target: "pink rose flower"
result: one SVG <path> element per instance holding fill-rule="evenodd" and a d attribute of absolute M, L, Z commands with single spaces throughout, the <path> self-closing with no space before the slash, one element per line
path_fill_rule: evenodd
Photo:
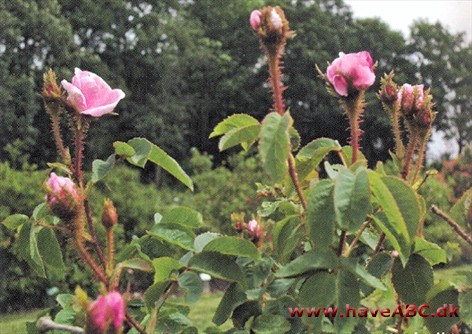
<path fill-rule="evenodd" d="M 261 13 L 259 10 L 255 10 L 251 12 L 250 19 L 249 21 L 252 28 L 253 28 L 256 32 L 261 23 Z"/>
<path fill-rule="evenodd" d="M 348 93 L 354 90 L 362 90 L 371 86 L 375 80 L 375 75 L 373 69 L 373 62 L 369 52 L 365 51 L 361 51 L 363 52 L 346 54 L 342 52 L 339 53 L 339 57 L 335 59 L 327 69 L 327 78 L 334 88 L 337 93 L 342 96 L 348 96 Z"/>
<path fill-rule="evenodd" d="M 114 328 L 117 331 L 122 327 L 125 316 L 125 307 L 123 299 L 119 292 L 114 291 L 109 293 L 105 296 L 100 296 L 94 301 L 90 305 L 88 310 L 88 314 L 91 319 L 93 326 L 103 332 L 106 329 L 112 324 Z"/>
<path fill-rule="evenodd" d="M 68 100 L 77 112 L 82 114 L 89 115 L 93 117 L 99 117 L 112 112 L 120 100 L 126 96 L 121 89 L 111 89 L 109 85 L 99 76 L 91 72 L 85 71 L 75 68 L 75 74 L 70 84 L 67 80 L 62 80 L 61 84 L 68 93 Z"/>
<path fill-rule="evenodd" d="M 50 203 L 55 203 L 62 202 L 70 197 L 74 199 L 78 199 L 78 194 L 75 188 L 74 182 L 70 179 L 66 177 L 59 176 L 52 172 L 47 182 L 48 190 L 48 194 L 47 198 Z"/>

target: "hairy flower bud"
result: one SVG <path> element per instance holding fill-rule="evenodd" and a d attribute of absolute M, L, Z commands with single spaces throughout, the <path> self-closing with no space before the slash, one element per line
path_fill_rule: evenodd
<path fill-rule="evenodd" d="M 87 311 L 87 322 L 86 333 L 90 333 L 115 334 L 119 333 L 123 324 L 125 316 L 125 305 L 122 297 L 119 292 L 114 291 L 104 295 L 100 296 L 94 301 L 90 305 Z"/>
<path fill-rule="evenodd" d="M 258 241 L 260 239 L 262 230 L 261 227 L 256 220 L 253 219 L 252 221 L 251 219 L 247 225 L 247 231 L 248 231 L 250 236 L 254 241 Z"/>
<path fill-rule="evenodd" d="M 237 232 L 242 232 L 244 229 L 244 223 L 240 221 L 238 221 L 234 223 L 234 226 Z"/>
<path fill-rule="evenodd" d="M 62 219 L 66 220 L 71 218 L 75 215 L 77 206 L 80 199 L 74 183 L 72 180 L 66 177 L 61 177 L 52 172 L 46 184 L 47 193 L 46 198 L 48 205 L 53 213 Z"/>
<path fill-rule="evenodd" d="M 381 78 L 381 87 L 378 95 L 380 99 L 385 105 L 390 106 L 397 100 L 398 90 L 398 86 L 393 80 L 394 72 L 393 74 L 393 70 L 390 74 L 385 74 L 383 78 Z"/>
<path fill-rule="evenodd" d="M 72 79 L 72 84 L 65 80 L 62 80 L 62 85 L 69 95 L 67 99 L 70 104 L 78 113 L 95 117 L 100 117 L 108 113 L 112 113 L 119 101 L 125 97 L 125 95 L 123 91 L 119 89 L 111 89 L 109 85 L 100 77 L 94 73 L 86 71 L 82 71 L 76 67 L 74 76 Z"/>
<path fill-rule="evenodd" d="M 424 85 L 417 85 L 413 86 L 409 84 L 404 84 L 398 94 L 397 100 L 401 111 L 408 125 L 413 128 L 422 129 L 430 129 L 435 118 L 435 114 L 432 110 L 433 105 L 432 101 L 432 97 L 429 92 L 429 89 L 424 91 Z"/>
<path fill-rule="evenodd" d="M 61 88 L 57 83 L 56 73 L 51 69 L 43 74 L 43 87 L 41 95 L 42 95 L 44 101 L 46 112 L 52 116 L 56 116 L 60 114 L 63 110 L 62 105 L 63 92 Z"/>
<path fill-rule="evenodd" d="M 282 9 L 278 6 L 274 7 L 268 6 L 259 10 L 255 10 L 251 13 L 249 21 L 252 27 L 260 39 L 263 47 L 269 57 L 279 56 L 286 42 L 286 39 L 293 36 L 293 32 L 290 31 L 289 24 Z"/>
<path fill-rule="evenodd" d="M 340 52 L 338 57 L 328 66 L 325 78 L 339 96 L 342 96 L 346 97 L 359 91 L 369 87 L 375 82 L 374 65 L 370 53 L 366 51 L 361 51 L 363 52 L 346 54 Z"/>
<path fill-rule="evenodd" d="M 102 222 L 102 223 L 106 229 L 108 229 L 114 226 L 117 222 L 118 218 L 116 209 L 113 203 L 110 199 L 105 199 L 101 218 Z"/>

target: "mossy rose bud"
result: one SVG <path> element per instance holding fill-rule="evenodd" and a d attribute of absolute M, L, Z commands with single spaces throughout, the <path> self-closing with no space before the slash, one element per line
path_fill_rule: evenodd
<path fill-rule="evenodd" d="M 333 88 L 336 93 L 340 96 L 346 97 L 359 91 L 369 87 L 375 82 L 375 77 L 373 63 L 370 53 L 366 51 L 361 51 L 363 52 L 346 54 L 342 52 L 339 53 L 339 57 L 334 60 L 327 68 L 326 78 Z"/>
<path fill-rule="evenodd" d="M 113 334 L 120 333 L 125 317 L 125 304 L 120 293 L 114 291 L 99 297 L 89 305 L 87 312 L 87 325 L 85 333 L 93 334 L 94 333 Z"/>
<path fill-rule="evenodd" d="M 100 117 L 108 113 L 112 113 L 119 101 L 125 97 L 125 95 L 123 91 L 119 89 L 111 89 L 109 85 L 100 77 L 94 73 L 80 70 L 81 69 L 76 68 L 74 77 L 72 79 L 72 84 L 65 80 L 61 82 L 68 95 L 67 99 L 69 103 L 78 113 L 95 117 Z"/>
<path fill-rule="evenodd" d="M 49 207 L 54 214 L 63 219 L 69 219 L 75 215 L 78 202 L 80 201 L 80 197 L 72 180 L 66 177 L 59 176 L 52 172 L 46 184 L 46 188 L 47 192 L 46 199 Z"/>
<path fill-rule="evenodd" d="M 261 227 L 257 221 L 253 219 L 254 220 L 250 220 L 247 225 L 247 231 L 248 231 L 250 236 L 254 241 L 258 241 L 260 238 L 262 230 Z"/>
<path fill-rule="evenodd" d="M 249 21 L 251 26 L 253 29 L 253 30 L 257 31 L 261 23 L 261 13 L 259 10 L 255 10 L 251 13 Z"/>
<path fill-rule="evenodd" d="M 104 205 L 101 218 L 102 219 L 102 223 L 104 227 L 108 229 L 114 226 L 117 222 L 118 218 L 116 209 L 113 203 L 109 198 L 104 201 Z"/>
<path fill-rule="evenodd" d="M 382 102 L 387 105 L 393 105 L 395 101 L 397 101 L 398 90 L 398 86 L 393 80 L 394 75 L 393 71 L 389 74 L 385 74 L 383 78 L 381 78 L 381 87 L 378 95 L 381 101 Z"/>

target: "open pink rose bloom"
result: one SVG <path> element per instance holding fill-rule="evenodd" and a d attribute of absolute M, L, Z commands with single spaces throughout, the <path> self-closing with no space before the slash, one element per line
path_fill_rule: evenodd
<path fill-rule="evenodd" d="M 114 291 L 109 293 L 105 296 L 100 296 L 94 301 L 90 304 L 89 309 L 89 315 L 91 319 L 94 326 L 101 331 L 103 331 L 111 325 L 113 326 L 115 330 L 119 330 L 122 327 L 125 316 L 125 306 L 121 295 L 118 292 Z"/>
<path fill-rule="evenodd" d="M 327 80 L 331 83 L 338 94 L 342 96 L 347 96 L 350 91 L 355 90 L 359 91 L 369 87 L 375 82 L 375 76 L 373 68 L 373 62 L 369 52 L 365 51 L 361 51 L 363 52 L 346 54 L 342 52 L 339 53 L 339 57 L 335 59 L 327 69 Z"/>
<path fill-rule="evenodd" d="M 67 80 L 62 80 L 61 84 L 68 93 L 68 100 L 77 112 L 95 117 L 99 117 L 112 112 L 120 100 L 126 96 L 121 89 L 111 89 L 109 85 L 99 76 L 91 72 L 85 71 L 75 68 L 75 74 L 70 84 Z"/>

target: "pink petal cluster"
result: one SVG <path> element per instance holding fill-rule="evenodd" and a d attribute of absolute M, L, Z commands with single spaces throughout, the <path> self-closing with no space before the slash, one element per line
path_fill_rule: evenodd
<path fill-rule="evenodd" d="M 48 190 L 48 199 L 49 203 L 56 203 L 61 202 L 65 200 L 70 196 L 71 196 L 77 200 L 79 196 L 75 188 L 74 182 L 70 179 L 66 177 L 59 176 L 52 172 L 47 182 Z"/>
<path fill-rule="evenodd" d="M 420 109 L 424 101 L 424 85 L 417 85 L 413 86 L 409 84 L 404 84 L 400 90 L 398 94 L 398 102 L 402 109 L 407 112 L 410 112 L 413 108 Z"/>
<path fill-rule="evenodd" d="M 271 12 L 271 14 L 270 18 L 271 22 L 275 29 L 281 29 L 283 25 L 283 23 L 282 19 L 275 9 L 273 8 Z"/>
<path fill-rule="evenodd" d="M 255 10 L 251 13 L 249 21 L 252 28 L 253 28 L 256 32 L 261 23 L 261 13 L 259 10 Z"/>
<path fill-rule="evenodd" d="M 105 296 L 100 296 L 94 301 L 89 305 L 88 313 L 91 318 L 92 322 L 95 327 L 101 331 L 103 331 L 107 328 L 112 324 L 115 330 L 118 330 L 122 327 L 125 316 L 125 307 L 123 299 L 119 292 L 114 291 L 109 293 Z"/>
<path fill-rule="evenodd" d="M 250 235 L 254 238 L 259 239 L 261 234 L 261 228 L 257 221 L 255 220 L 251 220 L 248 222 L 247 229 Z"/>
<path fill-rule="evenodd" d="M 348 93 L 352 90 L 362 90 L 371 86 L 375 80 L 375 76 L 373 68 L 373 61 L 369 52 L 365 51 L 361 51 L 363 52 L 346 54 L 342 52 L 339 53 L 339 57 L 335 59 L 327 69 L 327 79 L 333 86 L 336 92 L 341 96 L 348 96 Z"/>
<path fill-rule="evenodd" d="M 75 74 L 71 83 L 63 79 L 61 83 L 68 94 L 68 101 L 78 113 L 89 115 L 95 117 L 99 117 L 112 112 L 120 100 L 126 96 L 121 89 L 111 89 L 109 85 L 99 76 L 91 72 L 85 71 L 75 68 Z"/>

